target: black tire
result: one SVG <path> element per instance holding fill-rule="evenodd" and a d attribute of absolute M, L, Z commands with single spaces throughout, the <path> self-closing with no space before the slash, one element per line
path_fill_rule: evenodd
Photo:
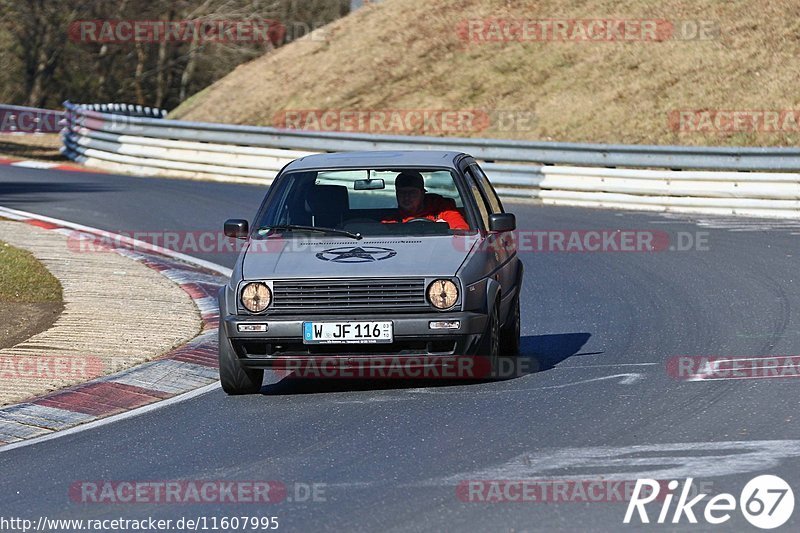
<path fill-rule="evenodd" d="M 491 373 L 488 379 L 496 379 L 497 373 L 499 368 L 500 350 L 500 330 L 499 307 L 499 300 L 497 300 L 490 311 L 489 318 L 486 329 L 481 340 L 479 352 L 479 356 L 488 358 L 488 367 Z"/>
<path fill-rule="evenodd" d="M 263 370 L 249 369 L 242 367 L 228 339 L 224 334 L 220 325 L 219 338 L 219 373 L 221 385 L 226 394 L 233 395 L 252 394 L 260 391 L 263 380 Z"/>
<path fill-rule="evenodd" d="M 515 357 L 519 355 L 520 351 L 520 329 L 521 325 L 520 314 L 520 304 L 519 295 L 516 295 L 512 304 L 507 322 L 501 330 L 500 339 L 501 353 L 506 357 Z"/>

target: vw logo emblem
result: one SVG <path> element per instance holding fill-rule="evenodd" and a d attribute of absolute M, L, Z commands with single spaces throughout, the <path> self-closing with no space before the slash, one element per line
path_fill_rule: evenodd
<path fill-rule="evenodd" d="M 325 250 L 316 254 L 317 258 L 324 261 L 329 261 L 339 263 L 365 263 L 378 261 L 388 259 L 395 256 L 397 252 L 391 249 L 379 247 L 364 246 L 360 247 L 338 247 Z"/>

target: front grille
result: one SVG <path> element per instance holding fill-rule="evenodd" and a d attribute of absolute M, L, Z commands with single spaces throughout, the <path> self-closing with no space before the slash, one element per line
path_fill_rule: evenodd
<path fill-rule="evenodd" d="M 411 311 L 431 308 L 426 301 L 424 278 L 399 278 L 394 279 L 336 280 L 308 280 L 274 281 L 273 286 L 273 303 L 270 309 L 274 312 L 286 312 L 323 313 L 374 310 L 391 311 Z"/>

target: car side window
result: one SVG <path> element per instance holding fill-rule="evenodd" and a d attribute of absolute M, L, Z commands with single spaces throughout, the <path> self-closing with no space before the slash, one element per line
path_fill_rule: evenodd
<path fill-rule="evenodd" d="M 504 211 L 502 204 L 487 176 L 477 164 L 473 164 L 469 167 L 475 177 L 480 185 L 492 209 L 492 213 L 503 213 Z"/>
<path fill-rule="evenodd" d="M 480 214 L 484 226 L 488 231 L 489 225 L 489 207 L 479 187 L 476 179 L 473 173 L 468 169 L 466 173 L 467 180 L 471 193 L 474 198 Z"/>

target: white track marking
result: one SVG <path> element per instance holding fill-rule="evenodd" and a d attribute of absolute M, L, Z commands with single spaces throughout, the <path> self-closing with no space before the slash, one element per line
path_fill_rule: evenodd
<path fill-rule="evenodd" d="M 792 378 L 797 379 L 798 376 L 794 375 L 786 375 L 784 376 L 758 376 L 736 377 L 715 378 L 713 377 L 695 377 L 684 380 L 684 381 L 689 382 L 710 382 L 734 380 L 748 380 L 771 379 L 771 380 L 780 379 Z M 776 368 L 785 368 L 783 367 L 773 367 Z"/>
<path fill-rule="evenodd" d="M 629 385 L 634 383 L 643 379 L 643 375 L 638 373 L 625 373 L 623 374 L 617 374 L 609 376 L 594 378 L 558 385 L 542 387 L 540 389 L 556 389 L 598 381 L 619 379 L 618 384 L 623 385 Z"/>
<path fill-rule="evenodd" d="M 800 440 L 765 440 L 751 441 L 651 444 L 614 447 L 610 446 L 565 448 L 553 450 L 532 450 L 501 464 L 427 481 L 424 485 L 455 485 L 466 480 L 512 480 L 531 479 L 582 480 L 600 478 L 611 481 L 622 481 L 640 478 L 670 479 L 715 477 L 776 469 L 787 459 L 797 459 L 800 455 Z"/>
<path fill-rule="evenodd" d="M 558 385 L 528 388 L 508 389 L 478 390 L 465 390 L 443 391 L 430 388 L 421 388 L 409 389 L 405 392 L 414 393 L 437 394 L 441 395 L 470 393 L 468 394 L 491 394 L 521 392 L 535 392 L 545 390 L 557 389 L 599 381 L 618 379 L 618 384 L 623 385 L 631 385 L 643 379 L 643 375 L 638 373 L 624 373 L 572 382 Z"/>
<path fill-rule="evenodd" d="M 723 358 L 711 362 L 708 371 L 700 372 L 685 380 L 686 382 L 737 380 L 767 379 L 786 378 L 798 378 L 797 374 L 779 376 L 777 375 L 751 376 L 717 377 L 712 377 L 717 373 L 721 372 L 720 365 L 724 363 L 746 361 L 763 361 L 775 358 L 753 357 L 755 358 Z M 781 366 L 757 366 L 754 368 L 758 370 L 773 369 L 777 370 L 788 368 L 796 369 L 796 365 L 783 365 Z"/>
<path fill-rule="evenodd" d="M 220 382 L 215 382 L 189 392 L 134 409 L 129 411 L 90 422 L 64 430 L 58 431 L 45 435 L 4 445 L 0 449 L 0 453 L 32 445 L 85 431 L 130 418 L 138 416 L 197 397 L 221 388 Z"/>
<path fill-rule="evenodd" d="M 411 401 L 415 399 L 406 396 L 402 396 L 393 395 L 389 396 L 375 396 L 364 399 L 344 400 L 333 400 L 329 403 L 340 404 L 365 404 L 385 402 L 406 401 Z"/>
<path fill-rule="evenodd" d="M 652 220 L 649 222 L 655 224 L 674 223 L 691 223 L 701 227 L 706 227 L 714 229 L 721 229 L 733 232 L 751 232 L 775 230 L 793 230 L 800 229 L 800 221 L 784 220 L 778 218 L 772 219 L 768 219 L 741 217 L 728 217 L 721 215 L 717 217 L 688 214 L 664 213 L 657 214 L 668 221 L 662 221 Z"/>
<path fill-rule="evenodd" d="M 649 362 L 645 363 L 631 363 L 609 364 L 582 365 L 570 366 L 557 366 L 552 369 L 554 370 L 578 370 L 586 368 L 613 368 L 617 367 L 638 366 L 653 366 L 661 364 L 656 362 Z"/>
<path fill-rule="evenodd" d="M 59 165 L 59 163 L 54 163 L 44 162 L 32 160 L 22 161 L 9 163 L 12 166 L 37 169 L 51 169 Z"/>

